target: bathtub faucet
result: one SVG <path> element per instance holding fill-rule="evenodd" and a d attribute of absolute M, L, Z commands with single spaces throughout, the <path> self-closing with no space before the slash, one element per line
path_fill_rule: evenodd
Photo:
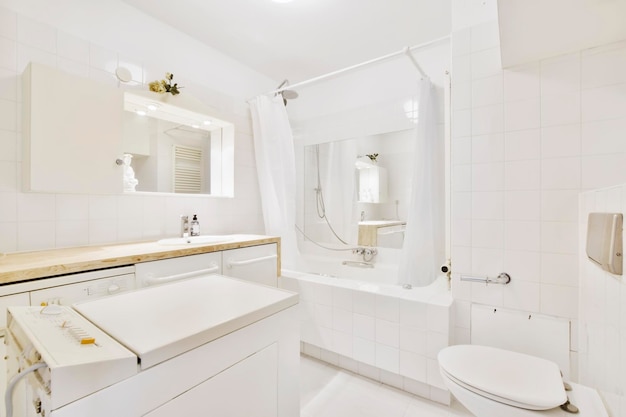
<path fill-rule="evenodd" d="M 352 254 L 359 255 L 363 256 L 363 260 L 367 262 L 371 261 L 377 254 L 378 253 L 376 248 L 367 248 L 359 247 L 352 250 Z"/>

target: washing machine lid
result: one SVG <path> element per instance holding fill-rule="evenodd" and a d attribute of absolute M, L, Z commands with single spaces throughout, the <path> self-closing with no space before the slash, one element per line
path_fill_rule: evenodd
<path fill-rule="evenodd" d="M 522 408 L 534 410 L 545 410 L 557 407 L 566 402 L 567 400 L 560 371 L 556 363 L 537 357 L 491 347 L 475 345 L 458 345 L 445 348 L 438 354 L 438 359 L 442 372 L 453 381 L 478 394 L 500 402 Z"/>

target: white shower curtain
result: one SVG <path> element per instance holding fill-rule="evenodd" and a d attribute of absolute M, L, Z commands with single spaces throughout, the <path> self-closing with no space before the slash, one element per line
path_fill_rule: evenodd
<path fill-rule="evenodd" d="M 409 284 L 413 286 L 426 286 L 435 280 L 439 266 L 445 262 L 444 234 L 444 143 L 438 134 L 435 89 L 429 79 L 422 79 L 419 85 L 419 114 L 413 170 L 411 179 L 412 187 L 402 254 L 400 259 L 398 280 L 400 284 Z"/>
<path fill-rule="evenodd" d="M 297 259 L 298 252 L 295 232 L 296 194 L 296 178 L 294 146 L 292 132 L 282 97 L 279 95 L 274 97 L 262 96 L 255 97 L 249 101 L 252 118 L 255 154 L 265 229 L 266 234 L 281 237 L 281 262 L 284 267 L 294 267 Z"/>

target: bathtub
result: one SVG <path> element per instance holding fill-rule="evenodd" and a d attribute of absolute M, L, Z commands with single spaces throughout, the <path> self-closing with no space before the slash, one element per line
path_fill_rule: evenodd
<path fill-rule="evenodd" d="M 450 396 L 441 378 L 436 358 L 438 351 L 451 343 L 453 300 L 449 290 L 447 277 L 442 276 L 427 287 L 405 289 L 395 284 L 397 267 L 376 263 L 374 268 L 363 268 L 345 265 L 338 258 L 306 257 L 298 261 L 298 270 L 283 269 L 279 284 L 282 288 L 298 292 L 300 296 L 301 339 L 303 352 L 347 369 L 441 403 L 449 404 Z"/>

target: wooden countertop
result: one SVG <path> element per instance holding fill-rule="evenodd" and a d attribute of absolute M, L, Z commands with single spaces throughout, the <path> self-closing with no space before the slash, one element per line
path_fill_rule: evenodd
<path fill-rule="evenodd" d="M 39 278 L 43 278 L 78 272 L 83 272 L 111 267 L 129 265 L 144 262 L 226 250 L 272 243 L 276 243 L 280 255 L 280 237 L 253 235 L 231 235 L 232 239 L 226 242 L 215 244 L 161 245 L 155 241 L 68 248 L 40 251 L 8 253 L 0 259 L 0 285 L 10 284 Z"/>

